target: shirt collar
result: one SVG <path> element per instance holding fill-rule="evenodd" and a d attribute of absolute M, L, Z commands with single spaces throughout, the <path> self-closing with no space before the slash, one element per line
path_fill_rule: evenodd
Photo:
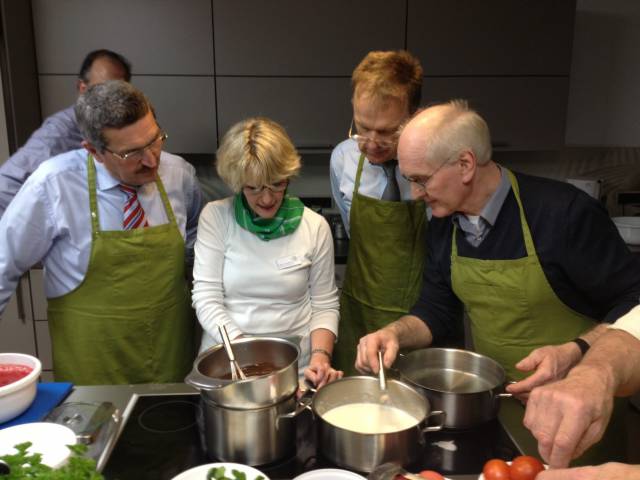
<path fill-rule="evenodd" d="M 479 215 L 481 219 L 489 225 L 493 226 L 509 192 L 511 189 L 511 184 L 504 168 L 499 165 L 501 176 L 500 183 L 483 208 Z M 465 216 L 460 213 L 456 213 L 452 216 L 452 220 L 461 228 L 460 217 Z"/>
<path fill-rule="evenodd" d="M 98 161 L 94 157 L 93 161 L 96 168 L 96 183 L 97 189 L 103 191 L 111 189 L 119 185 L 120 181 L 111 175 L 104 165 L 104 164 Z"/>
<path fill-rule="evenodd" d="M 501 179 L 499 185 L 481 211 L 480 216 L 482 218 L 488 223 L 493 226 L 511 188 L 511 184 L 504 168 L 498 165 L 501 172 Z"/>

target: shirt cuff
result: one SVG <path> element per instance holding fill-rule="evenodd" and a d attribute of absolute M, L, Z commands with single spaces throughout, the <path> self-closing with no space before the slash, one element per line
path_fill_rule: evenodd
<path fill-rule="evenodd" d="M 608 327 L 608 328 L 621 330 L 625 331 L 633 336 L 639 340 L 640 340 L 640 305 L 635 307 L 626 314 L 618 319 L 617 321 Z"/>

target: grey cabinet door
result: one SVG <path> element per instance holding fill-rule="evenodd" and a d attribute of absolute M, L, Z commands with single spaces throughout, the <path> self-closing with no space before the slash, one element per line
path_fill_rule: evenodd
<path fill-rule="evenodd" d="M 422 97 L 425 104 L 441 102 L 456 98 L 468 100 L 471 107 L 480 113 L 488 123 L 493 141 L 496 148 L 508 150 L 538 150 L 559 148 L 564 144 L 564 136 L 569 79 L 565 77 L 554 78 L 522 77 L 513 78 L 501 77 L 457 78 L 426 78 L 423 84 Z"/>
<path fill-rule="evenodd" d="M 29 279 L 26 274 L 20 280 L 18 288 L 12 297 L 7 307 L 0 318 L 0 352 L 4 352 L 25 353 L 36 357 L 35 333 L 33 320 L 30 303 L 30 296 Z"/>
<path fill-rule="evenodd" d="M 369 50 L 403 49 L 405 39 L 406 1 L 370 0 L 347 1 L 339 0 L 312 1 L 308 0 L 279 0 L 275 1 L 253 0 L 234 1 L 224 0 L 213 0 L 216 75 L 309 75 L 313 76 L 326 75 L 350 76 L 355 66 Z"/>
<path fill-rule="evenodd" d="M 303 149 L 327 151 L 346 138 L 351 118 L 350 89 L 349 79 L 343 78 L 239 78 L 218 78 L 217 82 L 220 137 L 237 121 L 253 116 L 267 116 L 282 124 L 285 128 L 296 146 Z"/>
<path fill-rule="evenodd" d="M 427 75 L 569 75 L 570 69 L 576 0 L 408 0 L 407 49 L 419 57 Z"/>

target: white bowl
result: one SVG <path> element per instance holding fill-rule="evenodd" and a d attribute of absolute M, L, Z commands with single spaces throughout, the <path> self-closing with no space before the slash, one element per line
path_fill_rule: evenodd
<path fill-rule="evenodd" d="M 362 476 L 347 470 L 339 469 L 318 469 L 309 471 L 295 477 L 294 480 L 367 480 Z"/>
<path fill-rule="evenodd" d="M 57 468 L 63 466 L 71 455 L 68 445 L 74 445 L 78 442 L 74 431 L 67 427 L 59 424 L 46 422 L 35 422 L 18 425 L 0 430 L 0 456 L 17 453 L 13 446 L 26 442 L 31 442 L 32 444 L 27 451 L 32 454 L 39 453 L 42 455 L 42 463 L 52 468 Z"/>
<path fill-rule="evenodd" d="M 0 353 L 0 364 L 15 364 L 24 365 L 32 368 L 32 371 L 26 376 L 10 384 L 0 387 L 0 423 L 8 421 L 16 417 L 25 411 L 32 403 L 35 398 L 37 387 L 37 382 L 41 372 L 41 362 L 36 358 L 30 355 L 18 353 Z"/>
<path fill-rule="evenodd" d="M 640 217 L 636 216 L 637 217 L 613 217 L 612 219 L 625 243 L 629 245 L 640 245 Z"/>
<path fill-rule="evenodd" d="M 217 467 L 225 467 L 225 475 L 230 478 L 234 478 L 230 471 L 237 470 L 246 474 L 247 480 L 253 480 L 260 475 L 266 480 L 270 480 L 265 474 L 254 468 L 243 464 L 223 462 L 221 463 L 212 463 L 198 466 L 185 471 L 174 477 L 172 480 L 206 480 L 208 471 L 212 468 Z"/>

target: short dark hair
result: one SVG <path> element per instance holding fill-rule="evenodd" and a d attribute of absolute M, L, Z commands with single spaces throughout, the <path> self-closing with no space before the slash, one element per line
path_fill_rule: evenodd
<path fill-rule="evenodd" d="M 88 74 L 95 60 L 102 58 L 107 58 L 121 66 L 125 73 L 124 80 L 129 82 L 131 78 L 131 64 L 125 57 L 113 51 L 106 49 L 99 49 L 91 52 L 86 56 L 82 63 L 78 77 L 80 80 L 89 83 Z"/>

